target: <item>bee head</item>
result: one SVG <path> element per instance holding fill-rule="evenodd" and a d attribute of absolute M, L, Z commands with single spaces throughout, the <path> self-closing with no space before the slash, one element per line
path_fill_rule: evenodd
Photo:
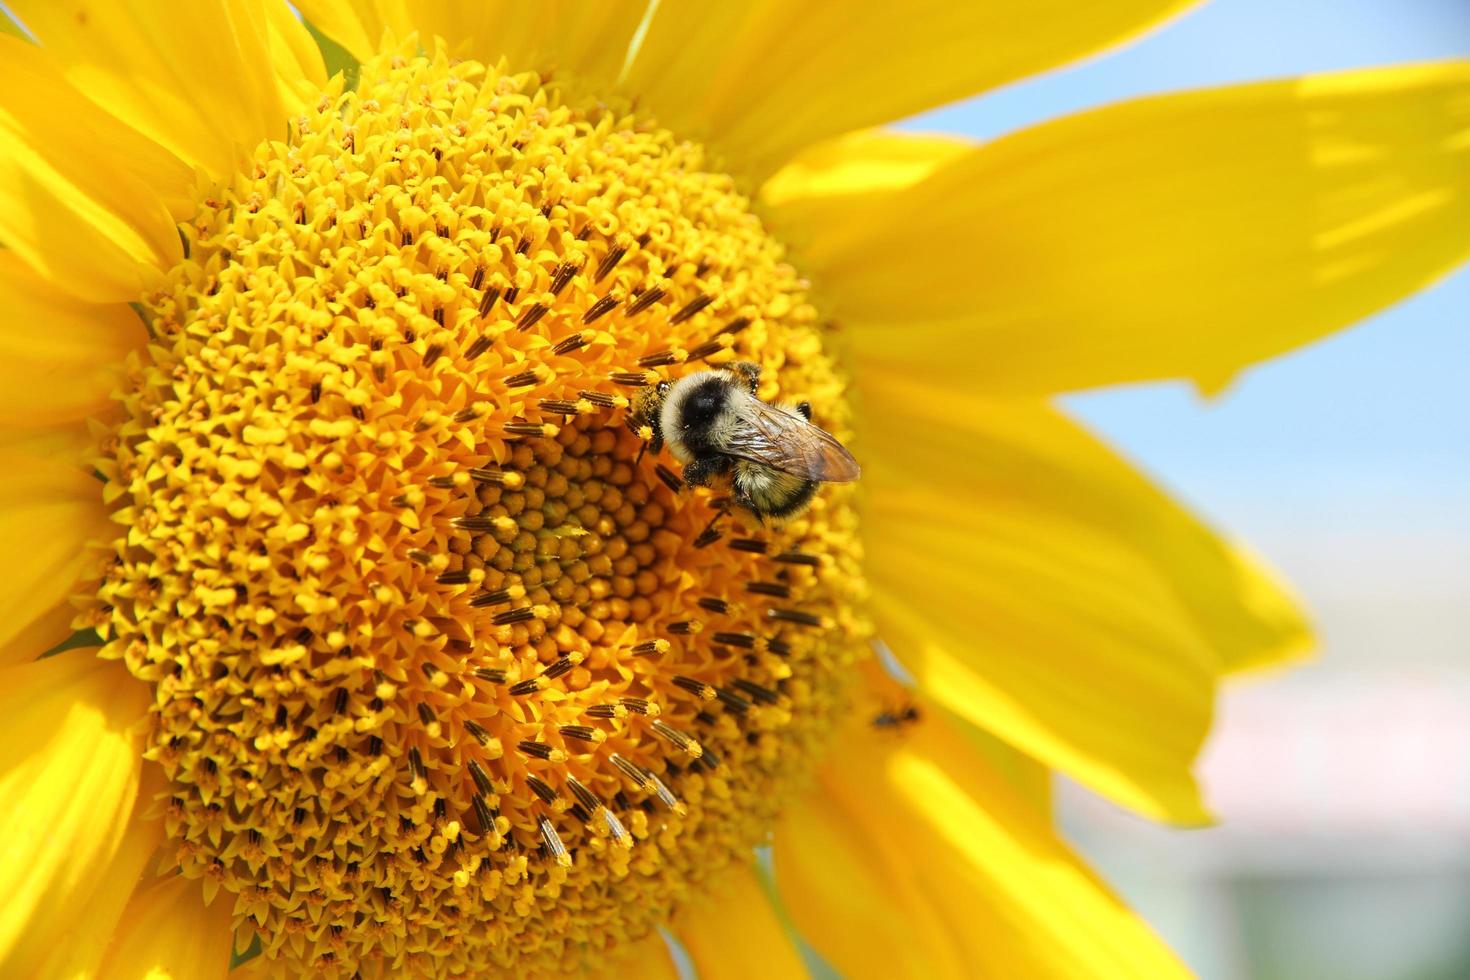
<path fill-rule="evenodd" d="M 727 383 L 716 376 L 701 381 L 684 397 L 679 406 L 680 421 L 686 431 L 701 430 L 710 426 L 724 408 L 728 400 L 726 388 Z"/>

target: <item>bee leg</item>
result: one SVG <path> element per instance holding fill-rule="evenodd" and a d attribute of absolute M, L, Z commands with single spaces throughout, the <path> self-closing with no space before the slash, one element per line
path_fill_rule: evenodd
<path fill-rule="evenodd" d="M 753 362 L 742 361 L 731 363 L 728 369 L 738 377 L 747 387 L 750 394 L 754 395 L 758 387 L 761 370 L 760 365 Z"/>
<path fill-rule="evenodd" d="M 809 422 L 812 416 L 812 408 L 810 402 L 803 401 L 795 404 L 795 410 Z"/>
<path fill-rule="evenodd" d="M 724 475 L 729 472 L 731 465 L 729 460 L 725 457 L 717 455 L 698 457 L 683 468 L 683 479 L 691 486 L 708 486 L 713 478 Z"/>

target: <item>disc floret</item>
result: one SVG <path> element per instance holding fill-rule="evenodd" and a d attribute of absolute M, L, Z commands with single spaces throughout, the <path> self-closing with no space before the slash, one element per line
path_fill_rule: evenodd
<path fill-rule="evenodd" d="M 800 393 L 834 432 L 847 426 L 842 388 L 799 280 L 735 186 L 692 145 L 627 110 L 441 53 L 366 64 L 356 91 L 329 94 L 280 141 L 259 146 L 250 172 L 213 191 L 183 230 L 190 256 L 144 304 L 154 341 L 131 360 L 98 464 L 119 527 L 88 623 L 101 626 L 111 655 L 154 689 L 147 751 L 170 778 L 162 808 L 180 867 L 234 907 L 242 939 L 257 933 L 268 955 L 319 969 L 438 973 L 580 969 L 648 931 L 710 875 L 765 834 L 782 798 L 809 767 L 839 706 L 862 633 L 854 517 L 845 490 L 823 495 L 805 517 L 777 530 L 742 524 L 715 492 L 692 490 L 625 425 L 629 400 L 644 384 L 739 357 L 761 361 L 767 384 Z"/>

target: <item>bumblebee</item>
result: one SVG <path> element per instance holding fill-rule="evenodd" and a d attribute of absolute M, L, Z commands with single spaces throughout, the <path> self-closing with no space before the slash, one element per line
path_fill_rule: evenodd
<path fill-rule="evenodd" d="M 857 461 L 837 439 L 810 421 L 812 407 L 804 401 L 791 406 L 769 404 L 756 397 L 760 368 L 754 363 L 738 362 L 725 369 L 702 371 L 654 386 L 635 406 L 634 423 L 653 429 L 652 449 L 657 452 L 665 445 L 682 465 L 684 482 L 696 487 L 727 481 L 733 502 L 760 518 L 779 521 L 796 516 L 809 505 L 821 483 L 851 482 L 861 475 Z"/>

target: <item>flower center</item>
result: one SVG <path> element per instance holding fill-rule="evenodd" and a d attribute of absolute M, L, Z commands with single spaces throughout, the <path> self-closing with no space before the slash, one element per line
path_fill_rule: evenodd
<path fill-rule="evenodd" d="M 154 689 L 148 751 L 171 779 L 165 819 L 183 871 L 229 893 L 242 935 L 259 934 L 267 955 L 349 973 L 375 957 L 394 972 L 579 969 L 646 933 L 710 875 L 758 841 L 827 736 L 864 634 L 854 515 L 844 488 L 826 488 L 803 518 L 769 529 L 726 509 L 720 493 L 690 489 L 627 423 L 629 400 L 646 384 L 738 358 L 761 362 L 767 391 L 810 401 L 819 424 L 845 435 L 848 415 L 803 286 L 728 177 L 708 170 L 702 150 L 621 109 L 566 97 L 537 79 L 437 57 L 366 64 L 357 91 L 332 97 L 255 152 L 252 172 L 212 195 L 184 231 L 189 257 L 146 304 L 155 339 L 131 361 L 101 468 L 122 531 L 98 594 L 106 649 Z"/>

